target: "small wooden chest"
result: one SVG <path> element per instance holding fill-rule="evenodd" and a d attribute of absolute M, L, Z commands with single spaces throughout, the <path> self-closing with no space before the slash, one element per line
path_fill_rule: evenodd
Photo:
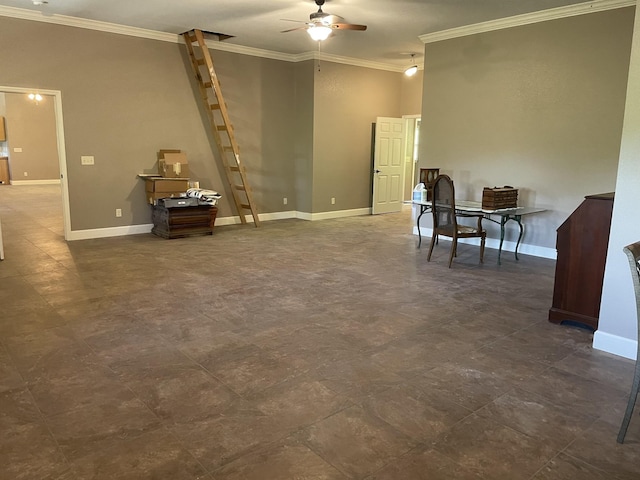
<path fill-rule="evenodd" d="M 483 189 L 482 204 L 482 209 L 492 210 L 509 208 L 513 208 L 517 207 L 518 189 L 506 186 L 504 187 L 496 187 L 492 188 L 486 187 Z"/>
<path fill-rule="evenodd" d="M 167 208 L 163 206 L 153 205 L 152 219 L 153 223 L 152 233 L 161 237 L 171 239 L 199 235 L 212 235 L 214 224 L 217 213 L 217 207 L 208 205 Z"/>

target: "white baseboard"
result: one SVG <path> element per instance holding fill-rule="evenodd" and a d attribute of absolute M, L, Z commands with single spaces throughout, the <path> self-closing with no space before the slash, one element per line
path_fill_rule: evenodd
<path fill-rule="evenodd" d="M 11 180 L 10 185 L 18 186 L 31 185 L 52 185 L 61 183 L 60 179 L 52 179 L 48 180 Z"/>
<path fill-rule="evenodd" d="M 636 360 L 637 352 L 637 342 L 627 338 L 621 337 L 597 330 L 594 335 L 592 348 L 630 359 Z"/>
<path fill-rule="evenodd" d="M 297 212 L 297 218 L 313 221 L 330 219 L 351 217 L 355 216 L 370 215 L 371 213 L 371 208 L 366 208 L 332 211 L 315 213 Z"/>
<path fill-rule="evenodd" d="M 153 226 L 152 224 L 145 224 L 141 225 L 135 225 L 71 231 L 67 239 L 70 241 L 112 237 L 128 235 L 150 233 Z M 304 212 L 291 211 L 260 214 L 258 218 L 262 221 L 268 221 L 295 218 L 314 221 L 327 219 L 357 216 L 370 214 L 370 208 L 364 208 L 362 209 L 344 210 L 311 214 Z M 215 221 L 216 226 L 232 225 L 241 223 L 239 216 L 231 216 L 229 217 L 217 217 Z M 247 222 L 252 223 L 250 216 L 247 216 Z"/>
<path fill-rule="evenodd" d="M 264 221 L 279 220 L 293 218 L 299 218 L 296 211 L 288 211 L 284 212 L 275 212 L 271 213 L 259 214 L 259 220 Z M 215 225 L 220 226 L 228 225 L 241 224 L 240 216 L 233 216 L 231 217 L 217 217 L 215 221 Z M 246 215 L 247 222 L 253 223 L 253 221 L 250 215 Z"/>
<path fill-rule="evenodd" d="M 150 233 L 153 226 L 152 224 L 144 224 L 142 225 L 137 225 L 91 229 L 70 231 L 67 240 L 70 241 L 103 238 L 137 234 Z"/>
<path fill-rule="evenodd" d="M 557 250 L 550 248 L 520 243 L 518 250 L 519 254 L 534 256 L 556 260 L 557 258 Z M 498 249 L 500 245 L 500 240 L 495 238 L 487 238 L 485 242 L 485 248 Z M 424 245 L 425 241 L 429 242 L 432 234 L 432 229 L 430 228 L 421 227 L 420 232 Z M 504 241 L 502 249 L 503 252 L 514 252 L 516 247 L 516 242 L 508 241 Z M 470 239 L 459 239 L 460 243 L 479 245 L 481 240 L 472 238 Z M 413 226 L 413 231 L 414 235 L 418 235 L 417 226 Z M 439 238 L 450 242 L 450 238 L 442 236 Z"/>

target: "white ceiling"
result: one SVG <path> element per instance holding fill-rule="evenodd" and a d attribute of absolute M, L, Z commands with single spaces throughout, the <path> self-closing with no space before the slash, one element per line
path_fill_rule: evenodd
<path fill-rule="evenodd" d="M 316 50 L 317 46 L 304 31 L 280 33 L 284 29 L 294 28 L 296 24 L 281 19 L 308 21 L 309 15 L 317 10 L 314 0 L 49 0 L 47 5 L 35 6 L 32 0 L 0 0 L 0 5 L 42 12 L 44 16 L 61 15 L 105 22 L 176 34 L 195 28 L 233 35 L 226 43 L 290 54 L 300 54 Z M 409 54 L 414 53 L 420 59 L 424 48 L 420 35 L 563 6 L 584 3 L 579 0 L 326 0 L 323 11 L 344 17 L 346 22 L 368 25 L 367 31 L 339 31 L 322 44 L 322 52 L 401 67 L 410 63 Z"/>

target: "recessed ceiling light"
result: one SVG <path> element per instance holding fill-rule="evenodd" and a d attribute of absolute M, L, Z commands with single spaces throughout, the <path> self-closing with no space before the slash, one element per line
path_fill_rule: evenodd
<path fill-rule="evenodd" d="M 50 3 L 46 0 L 32 0 L 33 5 L 37 6 L 44 5 Z"/>

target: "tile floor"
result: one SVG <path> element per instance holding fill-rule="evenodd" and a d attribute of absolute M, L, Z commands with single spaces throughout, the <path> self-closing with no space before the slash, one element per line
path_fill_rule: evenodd
<path fill-rule="evenodd" d="M 0 186 L 0 214 L 4 231 L 6 258 L 0 265 L 0 479 L 219 479 L 384 479 L 591 480 L 640 478 L 640 417 L 635 414 L 624 446 L 614 442 L 632 378 L 632 362 L 591 349 L 591 333 L 546 322 L 553 287 L 554 261 L 524 256 L 517 262 L 508 254 L 498 267 L 495 251 L 488 249 L 484 265 L 479 265 L 477 248 L 463 245 L 451 271 L 447 267 L 447 244 L 438 247 L 430 264 L 426 262 L 427 248 L 417 250 L 409 213 L 310 222 L 294 220 L 266 222 L 259 228 L 236 226 L 217 227 L 213 236 L 171 240 L 145 235 L 64 243 L 61 237 L 59 187 Z"/>

